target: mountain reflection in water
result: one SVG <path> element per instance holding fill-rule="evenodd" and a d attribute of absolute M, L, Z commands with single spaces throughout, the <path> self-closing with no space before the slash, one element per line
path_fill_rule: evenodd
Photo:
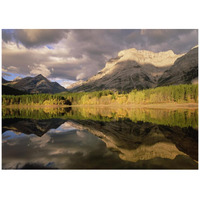
<path fill-rule="evenodd" d="M 137 109 L 105 108 L 86 108 L 72 108 L 40 109 L 36 110 L 24 109 L 3 109 L 2 132 L 3 130 L 2 143 L 2 169 L 90 169 L 198 169 L 198 110 L 171 110 Z"/>

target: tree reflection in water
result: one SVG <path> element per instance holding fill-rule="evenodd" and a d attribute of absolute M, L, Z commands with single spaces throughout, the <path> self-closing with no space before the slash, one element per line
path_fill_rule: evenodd
<path fill-rule="evenodd" d="M 2 168 L 45 169 L 124 169 L 128 168 L 137 169 L 198 169 L 198 110 L 162 110 L 146 109 L 94 108 L 84 107 L 82 108 L 67 108 L 45 109 L 32 110 L 28 109 L 14 110 L 9 109 L 3 110 L 2 131 L 3 129 L 2 162 Z"/>

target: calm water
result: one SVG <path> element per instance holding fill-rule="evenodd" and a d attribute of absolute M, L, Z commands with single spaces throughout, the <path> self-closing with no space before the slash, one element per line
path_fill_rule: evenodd
<path fill-rule="evenodd" d="M 3 109 L 2 114 L 2 168 L 5 169 L 198 169 L 198 110 L 176 110 L 113 108 L 93 108 L 86 107 L 82 108 L 74 108 L 40 109 L 36 110 L 24 109 Z"/>

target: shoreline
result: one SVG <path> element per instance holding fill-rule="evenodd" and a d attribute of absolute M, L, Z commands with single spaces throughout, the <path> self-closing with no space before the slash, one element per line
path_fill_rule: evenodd
<path fill-rule="evenodd" d="M 35 109 L 44 108 L 59 108 L 72 107 L 76 108 L 83 107 L 95 107 L 102 108 L 107 107 L 126 108 L 142 108 L 161 109 L 198 109 L 198 103 L 160 103 L 158 104 L 121 104 L 122 105 L 117 104 L 101 105 L 102 104 L 92 105 L 84 105 L 86 104 L 80 105 L 16 105 L 2 106 L 2 110 L 4 108 L 18 109 L 17 108 L 21 109 L 26 108 L 37 108 Z"/>

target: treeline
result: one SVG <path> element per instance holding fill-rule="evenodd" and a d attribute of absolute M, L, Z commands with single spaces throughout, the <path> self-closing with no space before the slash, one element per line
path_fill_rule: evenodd
<path fill-rule="evenodd" d="M 10 95 L 2 95 L 2 106 L 13 105 L 109 105 L 136 104 L 169 103 L 198 103 L 198 85 L 191 85 L 184 84 L 186 85 L 177 85 L 161 87 L 149 89 L 141 90 L 133 90 L 129 93 L 120 93 L 108 90 L 99 91 L 91 92 L 83 92 L 73 93 L 67 92 L 56 94 L 45 94 L 23 95 L 16 95 L 18 96 Z"/>
<path fill-rule="evenodd" d="M 68 105 L 66 104 L 71 105 L 71 103 L 66 96 L 59 94 L 55 95 L 51 94 L 30 94 L 28 95 L 2 95 L 2 105 Z"/>

